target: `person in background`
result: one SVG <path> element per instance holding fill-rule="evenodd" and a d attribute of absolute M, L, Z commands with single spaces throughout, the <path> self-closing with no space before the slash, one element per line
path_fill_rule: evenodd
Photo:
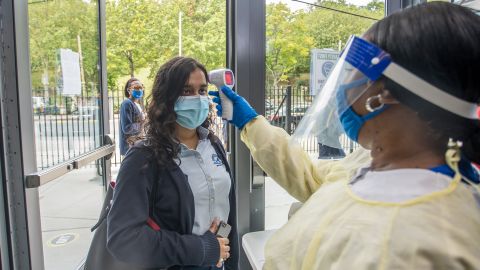
<path fill-rule="evenodd" d="M 131 77 L 127 82 L 124 89 L 125 100 L 122 103 L 120 109 L 119 132 L 120 153 L 123 157 L 136 140 L 141 139 L 143 134 L 143 125 L 145 121 L 145 114 L 142 102 L 142 98 L 144 94 L 144 85 L 136 78 Z"/>
<path fill-rule="evenodd" d="M 343 129 L 336 119 L 335 120 L 331 113 L 330 115 L 325 115 L 326 119 L 323 121 L 319 121 L 317 122 L 328 123 L 329 128 L 327 129 L 323 127 L 314 127 L 315 130 L 313 135 L 316 137 L 318 145 L 319 154 L 318 159 L 340 159 L 346 156 L 342 146 L 340 142 L 340 137 L 343 133 Z"/>
<path fill-rule="evenodd" d="M 152 268 L 192 270 L 238 269 L 238 242 L 236 228 L 236 209 L 235 186 L 221 141 L 209 129 L 213 115 L 213 107 L 208 96 L 208 75 L 204 66 L 192 58 L 175 57 L 163 65 L 157 73 L 147 111 L 148 118 L 145 139 L 136 143 L 127 153 L 119 171 L 113 198 L 112 206 L 107 218 L 108 237 L 107 248 L 116 259 L 132 265 Z M 216 232 L 219 220 L 231 225 L 232 229 L 228 237 L 216 237 Z"/>
<path fill-rule="evenodd" d="M 241 138 L 264 171 L 296 198 L 305 203 L 291 219 L 269 239 L 266 245 L 264 270 L 383 269 L 409 270 L 413 269 L 480 270 L 480 195 L 479 176 L 471 162 L 480 162 L 480 121 L 476 113 L 480 100 L 480 17 L 471 10 L 448 2 L 427 2 L 395 13 L 378 21 L 361 37 L 351 38 L 322 90 L 313 103 L 309 114 L 304 116 L 292 138 L 282 129 L 271 126 L 265 118 L 258 115 L 243 98 L 225 86 L 222 91 L 233 102 L 233 124 L 241 130 Z M 361 148 L 338 161 L 311 159 L 299 143 L 302 138 L 308 138 L 314 126 L 329 128 L 326 118 L 332 113 L 348 137 L 359 144 Z M 217 93 L 213 92 L 215 103 L 221 103 Z M 314 121 L 324 121 L 316 126 Z"/>

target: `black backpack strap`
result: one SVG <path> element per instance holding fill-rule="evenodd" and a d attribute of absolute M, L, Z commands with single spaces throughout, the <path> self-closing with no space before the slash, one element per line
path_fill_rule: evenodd
<path fill-rule="evenodd" d="M 152 228 L 153 230 L 158 231 L 161 229 L 157 222 L 155 221 L 154 216 L 154 207 L 157 199 L 158 187 L 160 180 L 161 182 L 161 177 L 159 177 L 159 169 L 157 161 L 154 157 L 150 162 L 150 166 L 153 166 L 154 170 L 153 171 L 153 179 L 152 188 L 149 200 L 149 216 L 146 222 L 148 226 Z"/>
<path fill-rule="evenodd" d="M 158 164 L 156 164 L 156 159 L 153 159 L 151 162 L 151 166 L 154 166 L 155 169 L 153 181 L 152 190 L 149 202 L 149 216 L 152 220 L 153 218 L 153 216 L 154 208 L 157 196 L 158 188 L 159 177 L 158 176 Z"/>
<path fill-rule="evenodd" d="M 91 229 L 91 232 L 95 231 L 106 219 L 111 208 L 113 196 L 113 192 L 114 188 L 110 183 L 104 201 L 104 206 L 98 221 L 97 222 Z M 154 206 L 156 201 L 158 185 L 159 179 L 154 177 L 151 194 L 149 202 L 149 221 L 150 219 L 156 222 L 153 220 L 153 216 Z M 155 171 L 154 176 L 158 176 L 158 166 L 159 165 L 155 164 L 155 160 L 156 159 L 152 160 L 150 165 L 155 167 Z M 153 225 L 148 224 L 151 226 Z"/>
<path fill-rule="evenodd" d="M 105 209 L 99 218 L 99 219 L 95 225 L 91 228 L 91 232 L 95 231 L 103 222 L 107 217 L 110 210 L 111 204 L 108 204 Z"/>
<path fill-rule="evenodd" d="M 114 184 L 110 183 L 109 182 L 107 192 L 105 196 L 104 201 L 99 219 L 95 225 L 91 228 L 91 232 L 95 231 L 106 219 L 111 208 L 111 205 L 113 196 Z"/>

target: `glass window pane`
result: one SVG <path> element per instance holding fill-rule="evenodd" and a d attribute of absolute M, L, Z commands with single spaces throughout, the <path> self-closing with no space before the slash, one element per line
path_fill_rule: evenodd
<path fill-rule="evenodd" d="M 117 143 L 117 149 L 112 160 L 113 165 L 120 165 L 121 159 L 119 145 L 119 127 L 120 107 L 125 98 L 124 88 L 127 81 L 132 77 L 139 79 L 145 87 L 145 93 L 143 98 L 140 102 L 148 105 L 156 73 L 161 65 L 170 59 L 179 55 L 195 58 L 209 70 L 225 67 L 226 63 L 226 2 L 222 0 L 203 0 L 191 1 L 187 0 L 143 1 L 118 0 L 106 2 L 107 52 L 107 64 L 109 99 L 110 108 L 112 112 L 110 125 L 110 129 Z M 221 139 L 226 138 L 226 125 L 220 118 L 214 117 L 212 129 Z"/>
<path fill-rule="evenodd" d="M 101 145 L 101 138 L 100 131 L 101 123 L 100 118 L 99 53 L 98 6 L 96 1 L 84 0 L 60 0 L 56 1 L 31 1 L 28 6 L 29 18 L 31 72 L 32 84 L 32 104 L 34 112 L 35 138 L 38 170 L 42 170 L 76 157 Z"/>
<path fill-rule="evenodd" d="M 75 158 L 102 145 L 101 95 L 99 58 L 98 3 L 92 0 L 66 0 L 44 1 L 32 0 L 28 2 L 30 55 L 32 88 L 32 99 L 37 165 L 39 171 Z M 88 166 L 71 172 L 39 187 L 39 200 L 45 269 L 74 269 L 86 255 L 93 235 L 89 230 L 96 222 L 101 208 L 103 196 L 103 174 L 99 160 Z M 30 226 L 39 226 L 38 221 L 29 219 Z"/>

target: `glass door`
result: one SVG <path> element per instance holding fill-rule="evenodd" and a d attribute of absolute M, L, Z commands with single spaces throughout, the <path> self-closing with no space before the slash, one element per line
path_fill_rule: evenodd
<path fill-rule="evenodd" d="M 103 105 L 107 89 L 102 86 L 103 75 L 102 64 L 104 55 L 101 44 L 102 38 L 100 23 L 100 10 L 101 1 L 87 0 L 72 0 L 38 1 L 30 0 L 28 4 L 28 16 L 31 94 L 34 142 L 32 152 L 35 156 L 37 171 L 26 176 L 27 196 L 30 190 L 38 189 L 38 196 L 27 206 L 31 209 L 38 202 L 39 215 L 29 215 L 28 225 L 41 228 L 41 244 L 29 242 L 33 256 L 42 256 L 37 249 L 43 251 L 44 269 L 76 269 L 86 255 L 93 235 L 89 229 L 96 223 L 102 205 L 107 177 L 110 173 L 110 162 L 105 158 L 115 150 L 114 142 L 107 142 L 105 135 L 109 130 L 108 107 Z"/>

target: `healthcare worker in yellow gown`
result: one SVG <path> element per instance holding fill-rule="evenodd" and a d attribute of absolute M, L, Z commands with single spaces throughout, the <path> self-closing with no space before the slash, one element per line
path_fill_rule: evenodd
<path fill-rule="evenodd" d="M 280 128 L 271 126 L 263 116 L 259 116 L 244 99 L 227 88 L 222 89 L 234 105 L 233 124 L 241 130 L 241 138 L 250 150 L 253 157 L 268 174 L 304 205 L 266 244 L 264 269 L 322 269 L 337 270 L 390 269 L 480 269 L 480 198 L 477 173 L 470 162 L 480 162 L 480 124 L 475 112 L 480 99 L 480 16 L 465 8 L 444 2 L 432 2 L 419 5 L 394 14 L 377 22 L 361 37 L 351 37 L 326 83 L 292 137 Z M 323 160 L 311 160 L 301 146 L 302 140 L 320 132 L 312 128 L 336 128 L 331 123 L 332 117 L 336 117 L 347 136 L 359 143 L 361 148 L 339 161 Z M 324 138 L 323 143 L 334 142 L 337 138 Z"/>

